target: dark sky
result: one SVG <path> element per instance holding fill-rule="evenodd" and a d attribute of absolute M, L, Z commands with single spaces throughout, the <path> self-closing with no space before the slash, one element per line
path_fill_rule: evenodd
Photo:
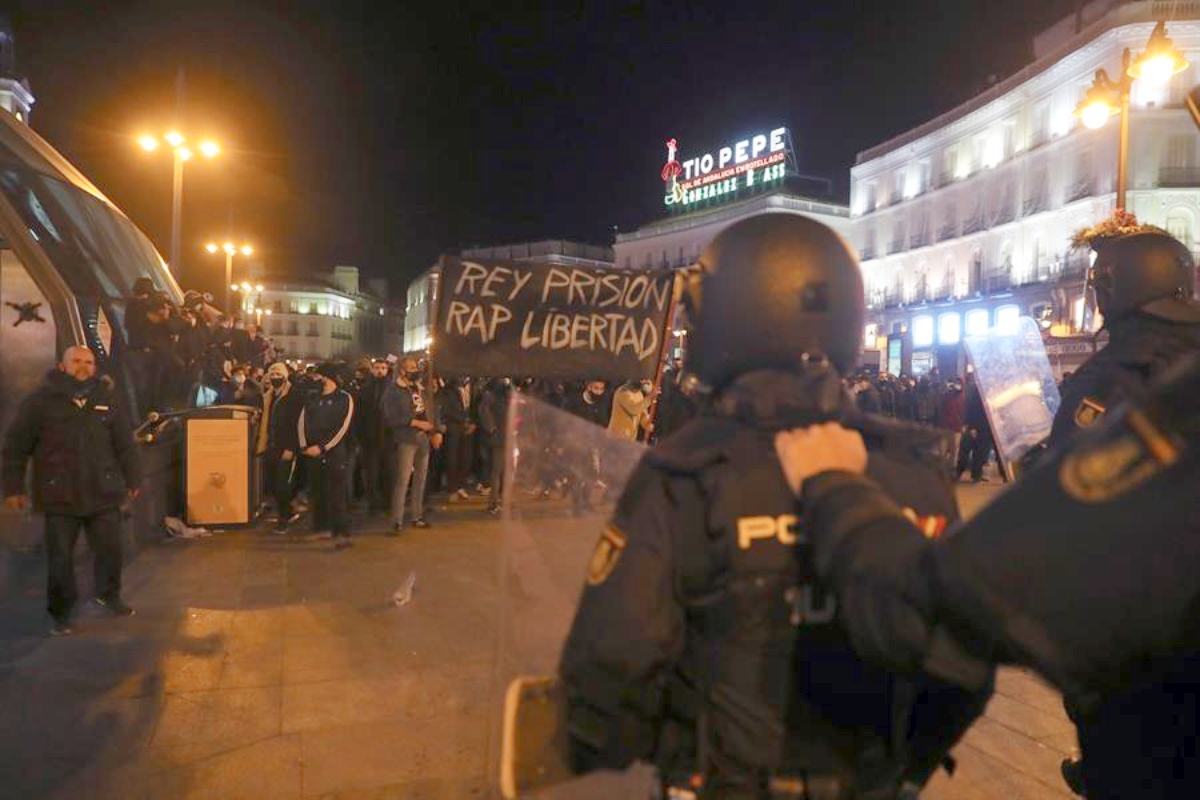
<path fill-rule="evenodd" d="M 133 0 L 104 4 L 86 0 L 17 0 L 6 4 L 17 34 L 19 59 L 38 97 L 33 126 L 70 157 L 167 252 L 170 226 L 170 165 L 166 154 L 147 155 L 133 145 L 136 135 L 177 124 L 190 135 L 214 134 L 227 148 L 220 160 L 189 164 L 184 195 L 184 282 L 205 284 L 217 267 L 199 248 L 207 238 L 229 234 L 255 242 L 272 269 L 300 272 L 346 262 L 403 285 L 444 249 L 552 237 L 609 243 L 613 226 L 626 231 L 662 215 L 660 170 L 667 136 L 677 136 L 686 155 L 783 123 L 789 127 L 802 171 L 832 177 L 844 197 L 855 153 L 938 114 L 1028 62 L 1031 34 L 1073 10 L 1078 0 L 1006 0 L 663 2 L 644 6 L 611 2 L 318 2 L 314 0 Z M 180 66 L 187 72 L 185 104 L 176 116 L 174 82 Z"/>

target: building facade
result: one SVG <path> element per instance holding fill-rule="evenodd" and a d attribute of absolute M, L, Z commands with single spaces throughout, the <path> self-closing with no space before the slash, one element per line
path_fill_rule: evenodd
<path fill-rule="evenodd" d="M 372 280 L 367 288 L 360 285 L 358 268 L 351 266 L 336 266 L 332 272 L 309 280 L 285 280 L 263 275 L 238 285 L 243 319 L 259 324 L 272 339 L 281 358 L 315 361 L 399 352 L 400 310 L 392 308 L 387 301 L 386 281 Z"/>
<path fill-rule="evenodd" d="M 829 226 L 846 238 L 851 236 L 849 208 L 844 205 L 797 196 L 782 189 L 683 214 L 645 225 L 632 232 L 617 234 L 613 248 L 616 266 L 625 269 L 682 269 L 694 265 L 703 249 L 718 233 L 739 220 L 766 213 L 777 212 L 792 213 L 813 218 Z"/>
<path fill-rule="evenodd" d="M 1168 19 L 1168 34 L 1193 65 L 1161 86 L 1135 81 L 1131 97 L 1127 206 L 1142 222 L 1162 226 L 1196 252 L 1200 218 L 1200 181 L 1196 128 L 1182 103 L 1197 79 L 1196 63 L 1200 56 L 1200 6 L 1194 3 L 1094 1 L 1035 38 L 1033 63 L 962 106 L 860 154 L 851 171 L 851 235 L 861 257 L 870 313 L 863 342 L 883 370 L 918 375 L 938 365 L 943 374 L 962 374 L 962 337 L 1029 315 L 1045 330 L 1052 362 L 1061 371 L 1073 368 L 1093 353 L 1092 336 L 1101 324 L 1084 297 L 1090 254 L 1071 250 L 1071 235 L 1109 216 L 1115 207 L 1119 124 L 1116 117 L 1100 130 L 1087 130 L 1073 114 L 1100 68 L 1117 75 L 1124 48 L 1141 53 L 1157 20 Z"/>

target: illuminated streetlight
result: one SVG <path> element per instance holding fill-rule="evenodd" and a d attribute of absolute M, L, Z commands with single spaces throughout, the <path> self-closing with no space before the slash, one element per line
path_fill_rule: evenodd
<path fill-rule="evenodd" d="M 252 289 L 248 283 L 237 284 L 232 281 L 232 267 L 234 256 L 240 252 L 245 255 L 249 255 L 252 251 L 251 245 L 245 244 L 239 248 L 231 242 L 227 242 L 222 245 L 211 242 L 205 245 L 205 250 L 212 255 L 222 250 L 225 255 L 225 276 L 226 284 L 230 289 L 226 291 L 224 304 L 226 313 L 231 313 L 232 309 L 230 292 L 237 292 L 243 289 L 248 292 Z"/>
<path fill-rule="evenodd" d="M 1074 113 L 1088 129 L 1097 129 L 1103 126 L 1111 116 L 1120 114 L 1116 200 L 1116 210 L 1125 210 L 1126 202 L 1130 94 L 1134 80 L 1143 79 L 1153 84 L 1164 85 L 1173 75 L 1186 69 L 1189 64 L 1167 36 L 1165 23 L 1160 21 L 1155 26 L 1143 52 L 1135 60 L 1127 47 L 1123 52 L 1120 78 L 1114 82 L 1104 69 L 1097 70 L 1092 85 Z"/>
<path fill-rule="evenodd" d="M 180 248 L 183 176 L 183 164 L 194 157 L 195 153 L 191 148 L 185 147 L 186 137 L 177 130 L 171 129 L 160 138 L 147 134 L 139 137 L 137 141 L 140 147 L 148 152 L 156 151 L 163 142 L 172 149 L 173 157 L 172 228 L 169 267 L 180 274 Z M 207 140 L 199 145 L 200 153 L 209 159 L 220 153 L 220 147 L 215 141 Z"/>

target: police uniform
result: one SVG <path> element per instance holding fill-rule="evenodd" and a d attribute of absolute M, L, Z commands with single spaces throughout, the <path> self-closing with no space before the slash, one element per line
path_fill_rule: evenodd
<path fill-rule="evenodd" d="M 1082 366 L 1062 387 L 1062 403 L 1054 421 L 1049 445 L 1058 445 L 1078 429 L 1091 426 L 1116 402 L 1136 396 L 1149 382 L 1182 357 L 1200 348 L 1200 305 L 1194 301 L 1195 265 L 1190 251 L 1167 232 L 1149 225 L 1119 235 L 1095 238 L 1091 244 L 1097 255 L 1090 277 L 1109 337 L 1108 345 Z"/>
<path fill-rule="evenodd" d="M 1090 427 L 1113 405 L 1149 383 L 1153 378 L 1184 356 L 1200 349 L 1200 324 L 1175 323 L 1142 314 L 1118 320 L 1109 325 L 1110 342 L 1065 381 L 1061 389 L 1062 402 L 1055 418 L 1051 436 L 1051 445 L 1056 445 L 1080 428 Z"/>
<path fill-rule="evenodd" d="M 1101 423 L 1041 463 L 1035 471 L 945 542 L 928 543 L 904 521 L 893 503 L 868 479 L 831 472 L 805 481 L 802 496 L 819 574 L 836 594 L 850 589 L 858 600 L 841 617 L 861 653 L 886 666 L 921 665 L 969 686 L 995 660 L 1031 665 L 1063 691 L 1079 728 L 1084 783 L 1089 800 L 1200 797 L 1200 762 L 1196 751 L 1200 712 L 1200 596 L 1194 577 L 1200 562 L 1200 512 L 1194 498 L 1200 479 L 1200 358 L 1147 389 L 1144 398 L 1109 412 Z M 1081 551 L 1087 553 L 1087 569 L 1077 568 Z"/>
<path fill-rule="evenodd" d="M 921 784 L 983 706 L 989 687 L 966 692 L 917 676 L 899 677 L 859 660 L 841 628 L 837 606 L 816 578 L 808 538 L 772 445 L 775 431 L 854 413 L 835 366 L 853 360 L 861 302 L 861 282 L 851 256 L 833 233 L 809 219 L 766 214 L 733 226 L 717 238 L 701 260 L 754 265 L 740 276 L 708 264 L 703 293 L 729 303 L 744 325 L 726 328 L 707 299 L 695 335 L 699 377 L 718 386 L 708 410 L 642 458 L 591 558 L 584 592 L 562 658 L 560 673 L 566 687 L 572 766 L 579 771 L 625 766 L 637 759 L 653 761 L 668 784 L 701 787 L 704 798 L 892 798 L 905 778 Z M 872 421 L 872 472 L 932 537 L 957 515 L 952 489 L 935 455 L 935 443 L 916 449 L 910 440 Z M 739 290 L 748 305 L 771 306 L 765 298 L 788 294 L 796 304 L 789 326 L 776 329 L 777 352 L 739 309 Z M 810 363 L 802 356 L 822 340 L 839 343 L 829 363 Z M 738 351 L 741 339 L 749 356 L 730 364 L 724 354 Z M 711 336 L 722 327 L 728 333 L 717 346 Z M 771 326 L 769 307 L 758 320 Z"/>

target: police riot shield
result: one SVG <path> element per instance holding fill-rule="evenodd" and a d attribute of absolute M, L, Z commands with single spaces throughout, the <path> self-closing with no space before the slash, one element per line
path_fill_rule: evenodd
<path fill-rule="evenodd" d="M 565 761 L 564 704 L 556 676 L 558 663 L 592 560 L 604 558 L 603 525 L 645 448 L 642 443 L 611 434 L 603 427 L 526 392 L 516 392 L 510 400 L 506 439 L 499 572 L 498 643 L 494 685 L 497 707 L 503 707 L 492 750 L 504 797 L 626 797 L 631 776 L 619 773 L 572 780 Z"/>
<path fill-rule="evenodd" d="M 1012 327 L 995 327 L 985 334 L 966 337 L 964 342 L 977 382 L 1003 468 L 1013 478 L 1013 465 L 1048 436 L 1061 399 L 1038 326 L 1031 318 L 1023 317 Z"/>

